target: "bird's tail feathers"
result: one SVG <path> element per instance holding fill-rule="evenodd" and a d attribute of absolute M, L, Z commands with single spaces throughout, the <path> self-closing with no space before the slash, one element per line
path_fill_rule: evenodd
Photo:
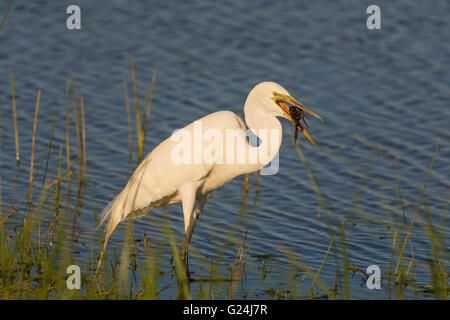
<path fill-rule="evenodd" d="M 98 228 L 108 220 L 105 230 L 106 233 L 105 238 L 104 249 L 106 248 L 107 242 L 119 223 L 127 219 L 134 219 L 144 215 L 151 209 L 151 205 L 142 208 L 136 201 L 136 196 L 145 173 L 148 163 L 151 159 L 151 157 L 147 156 L 134 172 L 124 189 L 104 208 L 101 214 L 100 222 Z"/>
<path fill-rule="evenodd" d="M 134 219 L 142 216 L 151 209 L 150 204 L 147 208 L 136 209 L 135 207 L 136 194 L 138 191 L 139 184 L 144 176 L 146 166 L 143 164 L 149 162 L 151 157 L 147 157 L 136 170 L 125 187 L 102 211 L 99 224 L 96 229 L 98 230 L 107 220 L 105 231 L 105 238 L 103 247 L 97 268 L 97 272 L 99 271 L 103 257 L 105 251 L 110 237 L 117 227 L 119 223 L 129 218 Z"/>
<path fill-rule="evenodd" d="M 119 223 L 123 221 L 123 217 L 127 215 L 124 212 L 124 201 L 126 197 L 124 197 L 124 192 L 122 191 L 104 208 L 101 214 L 99 225 L 97 226 L 97 230 L 107 221 L 105 229 L 106 235 L 105 234 L 104 250 L 106 247 L 109 239 L 111 235 L 114 231 Z"/>
<path fill-rule="evenodd" d="M 129 194 L 127 186 L 124 190 L 117 195 L 103 210 L 101 214 L 100 221 L 97 227 L 97 231 L 107 220 L 107 223 L 105 229 L 105 236 L 104 249 L 106 248 L 108 241 L 110 237 L 117 227 L 119 223 L 130 220 L 134 220 L 143 216 L 153 207 L 150 205 L 143 208 L 136 208 L 129 211 L 130 207 L 124 207 L 129 200 L 127 196 Z"/>

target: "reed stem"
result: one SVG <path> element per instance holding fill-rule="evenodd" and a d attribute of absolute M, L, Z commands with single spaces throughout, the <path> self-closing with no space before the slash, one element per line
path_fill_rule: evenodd
<path fill-rule="evenodd" d="M 129 157 L 128 161 L 130 165 L 132 158 L 132 136 L 131 117 L 131 112 L 129 102 L 127 83 L 125 78 L 123 78 L 124 93 L 125 97 L 126 110 L 127 114 L 128 134 Z"/>
<path fill-rule="evenodd" d="M 81 110 L 81 124 L 82 128 L 81 132 L 82 138 L 82 145 L 83 165 L 83 182 L 86 183 L 87 181 L 87 170 L 86 151 L 86 139 L 85 124 L 85 120 L 84 101 L 83 96 L 81 96 L 81 100 L 80 104 Z"/>
<path fill-rule="evenodd" d="M 15 142 L 16 154 L 16 159 L 18 165 L 20 162 L 20 155 L 19 138 L 16 107 L 15 90 L 14 76 L 12 67 L 10 69 L 11 84 L 12 100 L 13 113 L 14 129 Z"/>
<path fill-rule="evenodd" d="M 29 187 L 29 212 L 31 212 L 32 204 L 33 181 L 34 157 L 35 150 L 36 132 L 38 116 L 40 100 L 41 93 L 41 89 L 39 89 L 35 108 L 35 114 L 33 128 L 32 144 L 31 151 L 30 166 Z"/>

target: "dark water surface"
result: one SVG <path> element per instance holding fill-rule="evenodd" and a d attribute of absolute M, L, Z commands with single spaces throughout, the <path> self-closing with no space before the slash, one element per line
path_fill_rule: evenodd
<path fill-rule="evenodd" d="M 448 220 L 440 220 L 449 198 L 450 149 L 449 140 L 450 62 L 449 19 L 450 5 L 448 1 L 377 1 L 382 11 L 382 30 L 369 31 L 365 25 L 367 1 L 222 1 L 213 3 L 209 1 L 78 1 L 82 14 L 82 31 L 68 31 L 65 23 L 68 1 L 15 1 L 0 37 L 0 96 L 2 107 L 2 141 L 1 164 L 3 199 L 5 203 L 15 203 L 27 188 L 29 159 L 36 93 L 43 88 L 37 132 L 36 161 L 40 159 L 48 142 L 55 107 L 59 107 L 55 130 L 55 148 L 51 157 L 56 164 L 59 144 L 65 144 L 65 84 L 73 73 L 77 82 L 77 94 L 85 96 L 88 184 L 78 228 L 81 240 L 88 242 L 95 226 L 94 209 L 101 210 L 123 186 L 128 172 L 128 132 L 122 80 L 126 76 L 133 108 L 129 54 L 134 58 L 141 101 L 155 69 L 157 78 L 145 151 L 150 151 L 173 131 L 208 113 L 225 108 L 239 113 L 250 89 L 261 81 L 278 81 L 303 103 L 326 118 L 328 125 L 312 120 L 310 132 L 320 147 L 313 147 L 302 137 L 299 143 L 320 188 L 334 231 L 338 233 L 345 220 L 348 262 L 361 269 L 376 263 L 385 277 L 390 260 L 395 220 L 409 225 L 439 137 L 440 145 L 426 192 L 426 201 L 437 229 L 444 230 L 446 247 L 449 247 Z M 191 269 L 199 276 L 208 277 L 210 265 L 204 262 L 216 258 L 217 247 L 223 246 L 229 230 L 236 230 L 239 241 L 247 230 L 248 270 L 242 292 L 255 290 L 252 297 L 270 297 L 268 289 L 281 287 L 290 269 L 284 247 L 289 249 L 314 272 L 319 268 L 330 240 L 325 213 L 321 210 L 311 182 L 291 143 L 287 122 L 283 122 L 284 142 L 280 152 L 280 169 L 278 175 L 261 177 L 259 191 L 251 174 L 248 198 L 243 202 L 243 178 L 238 178 L 214 193 L 205 207 L 191 244 L 201 259 L 191 259 Z M 144 233 L 155 243 L 163 242 L 161 227 L 155 221 L 167 215 L 178 237 L 182 236 L 183 222 L 180 204 L 161 210 L 156 209 L 135 224 L 135 238 L 142 238 Z M 13 184 L 16 171 L 9 67 L 14 68 L 22 160 L 17 186 Z M 426 264 L 431 255 L 429 240 L 422 228 L 424 211 L 421 207 L 412 234 L 415 259 Z M 388 290 L 368 290 L 358 272 L 350 280 L 350 298 L 388 298 Z M 335 257 L 330 253 L 321 272 L 321 281 L 332 287 L 336 277 Z M 418 288 L 430 283 L 429 270 L 418 265 L 415 270 Z M 259 282 L 262 265 L 258 255 L 269 255 L 270 280 Z M 120 248 L 123 232 L 113 235 L 111 248 Z M 74 124 L 71 119 L 72 157 L 77 153 Z M 90 256 L 89 246 L 79 245 L 79 258 Z M 234 250 L 226 251 L 223 268 L 232 263 Z M 300 274 L 298 286 L 307 288 L 312 281 Z M 9 1 L 0 2 L 0 18 L 5 11 Z M 404 216 L 398 199 L 398 186 L 402 192 Z M 171 298 L 175 288 L 164 293 L 163 298 Z M 54 164 L 48 171 L 54 176 L 57 168 Z M 337 278 L 342 285 L 341 268 Z M 246 204 L 248 212 L 240 214 Z M 340 255 L 339 239 L 336 254 Z"/>

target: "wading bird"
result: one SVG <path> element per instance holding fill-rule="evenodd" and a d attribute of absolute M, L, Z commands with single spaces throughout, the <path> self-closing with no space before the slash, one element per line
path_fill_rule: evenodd
<path fill-rule="evenodd" d="M 264 82 L 257 85 L 250 91 L 244 106 L 245 122 L 235 113 L 228 111 L 219 111 L 208 115 L 186 126 L 183 130 L 184 134 L 191 137 L 195 136 L 196 124 L 200 124 L 204 132 L 214 132 L 215 137 L 226 137 L 227 129 L 239 133 L 235 136 L 238 141 L 231 147 L 226 143 L 216 143 L 215 148 L 203 141 L 199 151 L 195 139 L 185 139 L 186 152 L 193 154 L 203 153 L 208 148 L 214 152 L 213 161 L 187 161 L 180 163 L 174 160 L 174 149 L 180 147 L 180 142 L 175 141 L 174 134 L 162 142 L 149 153 L 137 168 L 124 188 L 103 210 L 100 225 L 107 220 L 104 250 L 111 235 L 119 223 L 127 219 L 143 216 L 154 207 L 162 207 L 181 202 L 184 218 L 185 237 L 180 252 L 188 279 L 190 279 L 188 268 L 188 247 L 199 216 L 212 191 L 222 186 L 240 175 L 260 170 L 268 164 L 277 154 L 282 142 L 282 127 L 277 117 L 288 118 L 298 129 L 314 144 L 301 122 L 305 124 L 304 115 L 310 115 L 324 122 L 323 118 L 307 108 L 291 96 L 288 91 L 275 82 Z M 238 154 L 238 145 L 242 146 L 244 161 L 219 161 L 219 155 L 228 156 L 231 152 Z M 249 143 L 247 135 L 247 127 L 259 138 L 259 146 Z M 262 156 L 254 161 L 250 161 L 250 154 L 255 151 L 262 151 Z M 271 134 L 258 135 L 262 131 L 279 132 L 275 135 Z"/>

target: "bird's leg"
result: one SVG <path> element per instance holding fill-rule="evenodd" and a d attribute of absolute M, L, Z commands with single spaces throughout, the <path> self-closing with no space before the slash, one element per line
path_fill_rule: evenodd
<path fill-rule="evenodd" d="M 192 221 L 189 227 L 186 231 L 186 232 L 180 251 L 180 257 L 183 262 L 187 281 L 190 282 L 190 275 L 188 261 L 188 253 L 190 242 L 192 236 L 194 224 L 197 222 Z"/>
<path fill-rule="evenodd" d="M 184 268 L 187 280 L 190 281 L 190 275 L 188 265 L 188 249 L 193 230 L 192 229 L 192 220 L 193 211 L 196 195 L 197 188 L 192 185 L 186 185 L 180 189 L 182 201 L 182 205 L 184 218 L 185 230 L 185 235 L 180 252 L 180 257 L 184 265 Z"/>
<path fill-rule="evenodd" d="M 187 278 L 187 281 L 190 282 L 190 275 L 188 263 L 188 253 L 189 247 L 194 230 L 198 220 L 198 218 L 202 209 L 203 205 L 200 205 L 200 203 L 197 203 L 197 207 L 193 213 L 192 218 L 187 229 L 185 233 L 185 235 L 180 251 L 180 256 L 184 264 L 185 269 Z"/>
<path fill-rule="evenodd" d="M 180 251 L 180 256 L 184 264 L 185 269 L 188 282 L 190 282 L 190 275 L 188 263 L 188 251 L 191 239 L 200 214 L 202 210 L 204 205 L 209 197 L 209 194 L 204 196 L 197 198 L 197 205 L 193 213 L 190 217 L 189 222 L 185 227 L 185 235 Z M 185 211 L 185 205 L 183 201 L 183 211 Z M 187 222 L 186 216 L 186 212 L 184 212 L 185 216 L 185 223 Z"/>

